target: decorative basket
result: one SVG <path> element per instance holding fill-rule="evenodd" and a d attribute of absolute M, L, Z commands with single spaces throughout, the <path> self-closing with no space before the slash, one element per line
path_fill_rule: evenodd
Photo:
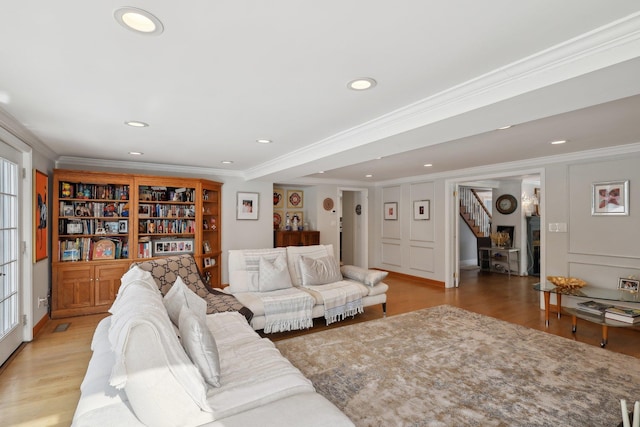
<path fill-rule="evenodd" d="M 555 276 L 547 276 L 547 281 L 548 281 L 557 287 L 567 289 L 577 289 L 581 288 L 586 285 L 585 281 L 581 279 L 573 277 Z"/>
<path fill-rule="evenodd" d="M 504 247 L 508 245 L 510 237 L 508 233 L 504 232 L 494 232 L 496 233 L 491 233 L 490 236 L 491 240 L 496 247 Z"/>

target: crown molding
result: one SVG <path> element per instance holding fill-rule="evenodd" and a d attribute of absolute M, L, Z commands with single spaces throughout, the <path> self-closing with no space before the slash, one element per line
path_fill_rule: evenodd
<path fill-rule="evenodd" d="M 56 168 L 63 167 L 67 165 L 103 168 L 107 170 L 119 169 L 124 170 L 138 170 L 156 173 L 165 172 L 185 174 L 215 176 L 223 176 L 237 178 L 244 178 L 243 174 L 238 171 L 232 171 L 220 169 L 178 165 L 172 165 L 156 163 L 129 161 L 108 160 L 78 157 L 68 156 L 61 156 L 55 161 Z"/>
<path fill-rule="evenodd" d="M 567 80 L 605 68 L 640 56 L 640 12 L 616 21 L 463 83 L 377 118 L 261 164 L 245 171 L 246 179 L 255 179 L 314 161 L 321 158 L 355 148 L 388 137 L 424 126 Z"/>
<path fill-rule="evenodd" d="M 24 126 L 14 117 L 1 108 L 0 109 L 0 127 L 23 143 L 52 161 L 56 160 L 57 154 L 43 143 L 30 131 Z"/>
<path fill-rule="evenodd" d="M 609 159 L 617 157 L 622 157 L 629 154 L 635 154 L 640 152 L 640 143 L 634 143 L 613 147 L 589 150 L 559 155 L 534 158 L 518 161 L 486 165 L 478 167 L 444 172 L 427 175 L 422 175 L 377 182 L 374 185 L 378 187 L 414 182 L 418 180 L 423 180 L 432 181 L 440 179 L 444 179 L 461 178 L 467 176 L 492 174 L 497 172 L 514 171 L 519 175 L 528 169 L 540 168 L 550 164 L 567 163 L 578 163 L 596 159 L 598 160 Z"/>

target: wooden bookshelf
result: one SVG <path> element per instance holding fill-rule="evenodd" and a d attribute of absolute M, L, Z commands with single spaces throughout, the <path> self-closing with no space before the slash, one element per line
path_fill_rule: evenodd
<path fill-rule="evenodd" d="M 111 305 L 119 288 L 121 276 L 127 271 L 131 263 L 139 260 L 185 253 L 193 254 L 203 274 L 211 286 L 220 287 L 221 234 L 220 229 L 221 203 L 221 183 L 199 179 L 68 170 L 56 169 L 54 173 L 54 187 L 52 226 L 52 318 L 105 312 Z"/>

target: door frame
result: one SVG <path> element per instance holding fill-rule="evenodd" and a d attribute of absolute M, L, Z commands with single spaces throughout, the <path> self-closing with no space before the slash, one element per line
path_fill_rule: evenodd
<path fill-rule="evenodd" d="M 343 192 L 349 192 L 360 193 L 361 205 L 362 209 L 360 217 L 362 233 L 359 233 L 356 245 L 359 247 L 356 265 L 358 265 L 364 268 L 368 268 L 369 263 L 368 244 L 368 213 L 369 209 L 368 202 L 368 189 L 359 187 L 346 187 L 338 186 L 339 212 L 340 218 L 344 215 L 342 203 Z M 337 225 L 338 242 L 340 238 L 340 224 Z"/>
<path fill-rule="evenodd" d="M 18 197 L 19 257 L 18 273 L 19 287 L 18 296 L 19 316 L 18 337 L 23 342 L 33 340 L 33 308 L 32 253 L 33 232 L 32 228 L 34 212 L 32 202 L 33 198 L 32 161 L 32 149 L 7 130 L 0 126 L 0 143 L 1 143 L 18 152 L 20 158 L 18 175 L 19 183 Z"/>
<path fill-rule="evenodd" d="M 445 186 L 445 287 L 448 288 L 458 287 L 460 274 L 458 231 L 459 205 L 459 195 L 458 190 L 460 185 L 467 182 L 493 180 L 497 180 L 527 175 L 539 175 L 540 179 L 541 197 L 539 201 L 540 213 L 541 242 L 540 259 L 540 277 L 546 277 L 545 268 L 545 261 L 546 233 L 543 232 L 546 228 L 545 207 L 545 168 L 532 168 L 532 169 L 517 171 L 506 171 L 495 173 L 479 175 L 472 175 L 461 177 L 446 179 Z"/>

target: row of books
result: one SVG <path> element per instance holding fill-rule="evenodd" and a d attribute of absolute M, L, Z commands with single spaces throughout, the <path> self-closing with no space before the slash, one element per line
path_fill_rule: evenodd
<path fill-rule="evenodd" d="M 63 240 L 59 241 L 59 252 L 61 261 L 89 261 L 95 259 L 124 259 L 128 258 L 128 243 L 119 238 L 110 238 L 106 239 L 113 242 L 114 252 L 107 257 L 95 250 L 96 240 L 88 238 L 78 238 L 70 240 Z"/>
<path fill-rule="evenodd" d="M 619 306 L 615 306 L 590 300 L 578 303 L 576 308 L 579 311 L 590 314 L 601 316 L 608 319 L 634 324 L 640 322 L 640 309 Z"/>
<path fill-rule="evenodd" d="M 102 199 L 115 200 L 128 199 L 129 189 L 129 185 L 115 185 L 109 184 L 105 185 L 91 184 L 76 183 L 60 182 L 60 198 L 73 198 L 96 199 Z"/>
<path fill-rule="evenodd" d="M 108 203 L 100 202 L 76 202 L 60 201 L 59 212 L 59 216 L 64 217 L 128 217 L 129 213 L 128 202 L 112 202 Z"/>

